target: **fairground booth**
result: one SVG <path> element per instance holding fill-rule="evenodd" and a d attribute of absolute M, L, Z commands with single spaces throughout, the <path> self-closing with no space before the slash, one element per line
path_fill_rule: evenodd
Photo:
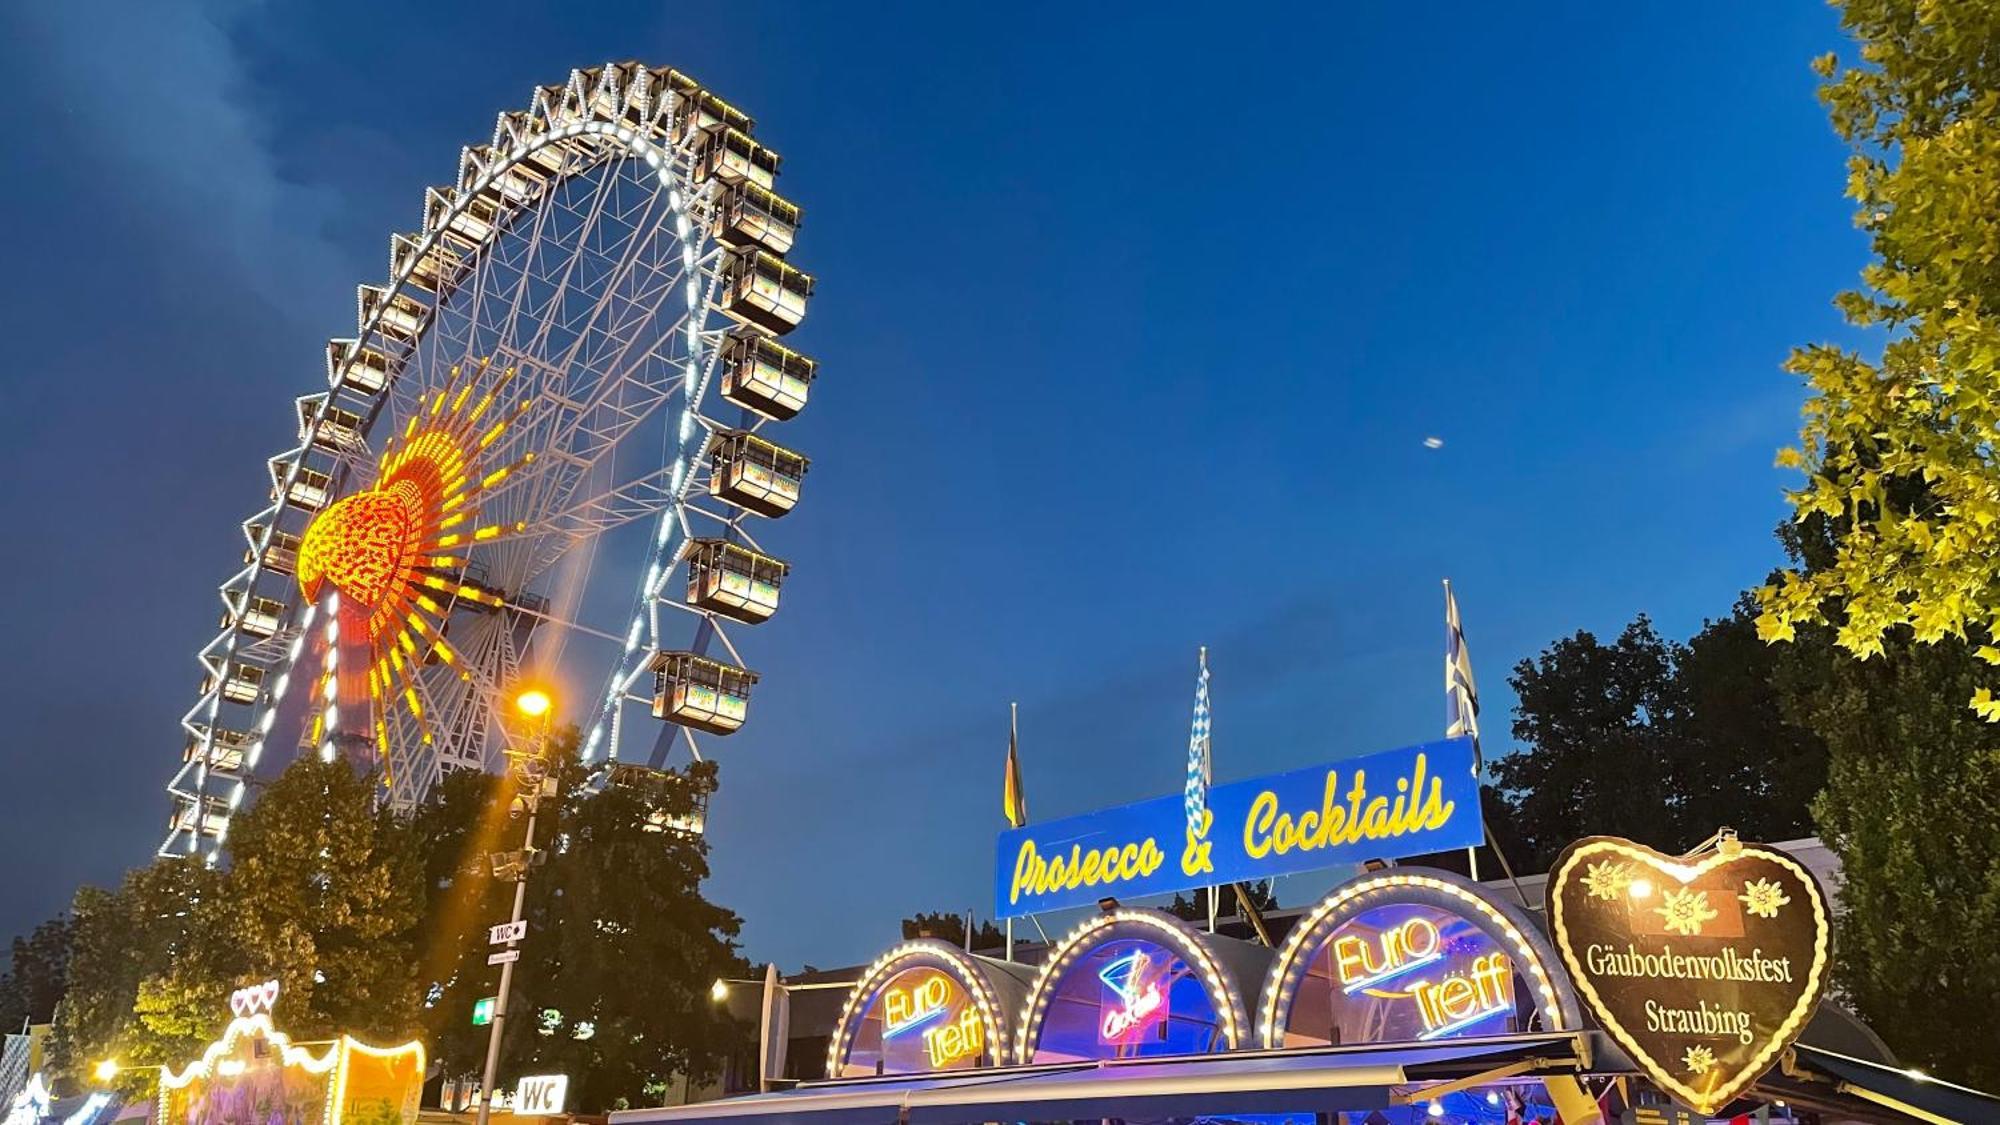
<path fill-rule="evenodd" d="M 1062 935 L 996 959 L 929 938 L 904 942 L 855 973 L 830 1027 L 804 1036 L 825 1046 L 823 1072 L 765 1061 L 765 1092 L 700 1104 L 613 1113 L 611 1125 L 971 1125 L 982 1122 L 1243 1120 L 1272 1125 L 1391 1125 L 1541 1122 L 2000 1122 L 2000 1100 L 1901 1068 L 1874 1036 L 1825 997 L 1831 948 L 1828 903 L 1814 872 L 1784 850 L 1742 842 L 1726 831 L 1693 854 L 1672 857 L 1611 837 L 1578 841 L 1545 877 L 1488 884 L 1410 860 L 1483 843 L 1470 740 L 1454 739 L 1010 830 L 999 837 L 995 914 L 1010 919 L 1081 907 L 1086 918 Z M 1344 864 L 1362 869 L 1316 902 L 1267 918 L 1252 910 L 1237 937 L 1135 902 L 1143 898 Z"/>
<path fill-rule="evenodd" d="M 220 1038 L 184 1067 L 162 1069 L 155 1125 L 414 1125 L 425 1074 L 425 1052 L 418 1042 L 380 1049 L 345 1035 L 326 1042 L 295 1043 L 273 1024 L 272 1009 L 279 993 L 277 980 L 236 991 L 232 998 L 233 1018 Z"/>

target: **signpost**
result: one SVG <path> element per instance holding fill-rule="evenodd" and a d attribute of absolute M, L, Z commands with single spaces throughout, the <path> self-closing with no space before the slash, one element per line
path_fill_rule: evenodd
<path fill-rule="evenodd" d="M 1109 896 L 1143 896 L 1248 881 L 1336 865 L 1472 847 L 1484 840 L 1471 738 L 1460 737 L 1211 788 L 1194 823 L 1180 794 L 1002 832 L 996 859 L 996 917 L 1007 918 L 1059 908 L 1091 905 Z"/>
<path fill-rule="evenodd" d="M 512 1110 L 515 1115 L 556 1115 L 562 1112 L 566 1095 L 567 1075 L 526 1076 L 518 1080 L 513 1099 Z"/>
<path fill-rule="evenodd" d="M 522 940 L 527 932 L 527 920 L 521 919 L 489 927 L 489 944 L 494 945 L 508 944 Z"/>
<path fill-rule="evenodd" d="M 521 951 L 517 948 L 512 948 L 490 954 L 487 959 L 488 966 L 508 964 L 518 961 Z"/>
<path fill-rule="evenodd" d="M 1553 939 L 1586 1003 L 1656 1085 L 1709 1117 L 1767 1072 L 1811 1018 L 1826 987 L 1830 937 L 1825 901 L 1814 877 L 1787 854 L 1722 835 L 1717 851 L 1674 858 L 1622 839 L 1595 836 L 1571 845 L 1558 859 L 1550 877 L 1548 898 Z"/>
<path fill-rule="evenodd" d="M 485 997 L 476 1001 L 472 1009 L 471 1025 L 476 1026 L 486 1026 L 491 1024 L 497 997 Z"/>

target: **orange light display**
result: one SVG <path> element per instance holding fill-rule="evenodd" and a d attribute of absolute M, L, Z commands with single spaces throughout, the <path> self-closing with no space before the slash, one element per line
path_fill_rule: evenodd
<path fill-rule="evenodd" d="M 391 437 L 378 460 L 373 484 L 336 501 L 309 524 L 300 548 L 297 578 L 307 598 L 317 602 L 328 583 L 342 595 L 341 626 L 364 628 L 370 654 L 366 675 L 378 751 L 388 755 L 387 709 L 400 699 L 422 728 L 425 722 L 416 689 L 417 674 L 429 654 L 456 668 L 459 659 L 442 634 L 451 599 L 463 599 L 498 608 L 503 597 L 461 579 L 468 560 L 452 550 L 522 530 L 522 526 L 480 525 L 477 498 L 535 459 L 532 452 L 499 469 L 478 476 L 480 457 L 534 401 L 522 400 L 503 419 L 485 419 L 512 369 L 475 397 L 484 360 L 462 381 L 460 368 L 413 413 L 401 433 Z"/>

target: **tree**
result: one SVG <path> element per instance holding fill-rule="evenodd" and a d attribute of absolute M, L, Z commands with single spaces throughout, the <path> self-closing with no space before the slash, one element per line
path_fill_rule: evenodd
<path fill-rule="evenodd" d="M 26 1023 L 41 1024 L 50 1022 L 64 991 L 74 927 L 67 914 L 40 924 L 27 938 L 17 937 L 12 942 L 7 971 L 0 975 L 0 1028 L 17 1028 Z"/>
<path fill-rule="evenodd" d="M 1910 1065 L 1987 1090 L 2000 1086 L 2000 959 L 2000 800 L 2000 736 L 1963 706 L 1965 694 L 1984 670 L 1965 643 L 1950 639 L 1926 646 L 1899 640 L 1865 662 L 1842 652 L 1814 665 L 1800 660 L 1788 689 L 1798 718 L 1824 734 L 1832 753 L 1826 789 L 1814 806 L 1822 836 L 1843 862 L 1835 946 L 1838 995 Z M 1938 997 L 1950 997 L 1950 1018 L 1939 1018 Z"/>
<path fill-rule="evenodd" d="M 1005 931 L 989 920 L 981 920 L 977 923 L 969 945 L 966 934 L 966 915 L 940 912 L 925 913 L 921 912 L 901 920 L 900 931 L 905 941 L 928 936 L 969 950 L 984 951 L 1003 949 L 1005 942 Z"/>
<path fill-rule="evenodd" d="M 1848 193 L 1859 205 L 1858 224 L 1869 232 L 1874 259 L 1862 273 L 1863 288 L 1841 294 L 1835 302 L 1851 323 L 1885 333 L 1878 360 L 1826 343 L 1799 348 L 1786 365 L 1810 386 L 1799 447 L 1780 452 L 1779 463 L 1801 469 L 1808 479 L 1789 498 L 1801 518 L 1822 515 L 1839 525 L 1831 559 L 1813 570 L 1787 570 L 1762 591 L 1761 634 L 1768 640 L 1791 640 L 1801 626 L 1831 625 L 1833 642 L 1861 659 L 1884 655 L 1891 639 L 1967 645 L 1977 659 L 2000 664 L 2000 659 L 2000 473 L 1994 435 L 2000 420 L 2000 206 L 2000 52 L 2000 5 L 1991 0 L 1843 0 L 1843 25 L 1859 46 L 1849 66 L 1830 53 L 1815 63 L 1833 128 L 1850 146 Z M 1896 505 L 1887 494 L 1898 481 L 1922 481 L 1927 495 L 1918 506 Z M 1990 686 L 1967 687 L 1974 708 L 1987 720 L 2000 720 Z"/>
<path fill-rule="evenodd" d="M 1842 861 L 1840 903 L 1835 920 L 1836 986 L 1840 995 L 1907 1063 L 1983 1088 L 2000 1087 L 2000 1065 L 1989 1045 L 2000 1040 L 2000 819 L 2000 732 L 1963 706 L 1963 699 L 1986 672 L 1971 643 L 1952 638 L 1925 645 L 1906 636 L 1889 638 L 1882 652 L 1864 660 L 1836 647 L 1828 625 L 1800 628 L 1794 643 L 1782 645 L 1777 685 L 1789 716 L 1826 739 L 1831 760 L 1825 789 L 1813 806 L 1822 837 Z M 1844 528 L 1817 513 L 1785 530 L 1786 549 L 1796 568 L 1812 574 L 1835 559 Z M 1895 506 L 1919 503 L 1920 485 L 1895 480 L 1887 492 Z M 1952 1019 L 1938 1019 L 1936 996 L 1952 996 Z"/>
<path fill-rule="evenodd" d="M 180 1064 L 213 1035 L 216 1019 L 211 1012 L 202 1026 L 154 1020 L 160 1000 L 158 984 L 152 985 L 150 1002 L 141 1005 L 141 990 L 180 963 L 209 966 L 227 948 L 232 916 L 222 907 L 224 874 L 193 860 L 171 857 L 130 872 L 115 892 L 87 886 L 79 890 L 70 909 L 73 925 L 67 986 L 50 1040 L 51 1070 L 74 1079 L 87 1075 L 96 1061 L 109 1058 L 137 1064 Z M 131 1072 L 126 1080 L 131 1094 L 145 1081 L 144 1072 Z"/>
<path fill-rule="evenodd" d="M 414 832 L 376 804 L 376 779 L 340 761 L 325 763 L 307 757 L 287 768 L 252 806 L 232 819 L 226 868 L 217 870 L 185 858 L 162 859 L 129 875 L 115 893 L 85 887 L 74 902 L 74 952 L 54 1050 L 59 1071 L 79 1077 L 98 1059 L 114 1057 L 129 1063 L 181 1065 L 211 1040 L 227 1020 L 229 992 L 240 985 L 274 977 L 282 984 L 275 1018 L 297 1039 L 320 1039 L 344 1032 L 383 1042 L 406 1037 L 417 1027 L 413 944 L 424 898 Z"/>
<path fill-rule="evenodd" d="M 541 803 L 535 834 L 546 861 L 531 873 L 523 912 L 529 928 L 514 972 L 501 1048 L 502 1073 L 562 1072 L 572 1075 L 571 1099 L 586 1110 L 617 1108 L 662 1096 L 668 1083 L 684 1077 L 705 1078 L 741 1045 L 743 1032 L 710 997 L 714 980 L 744 976 L 750 971 L 733 944 L 741 920 L 700 895 L 708 870 L 704 837 L 673 827 L 695 818 L 717 785 L 714 763 L 695 763 L 683 771 L 645 771 L 593 789 L 576 763 L 577 731 L 565 728 L 550 739 L 560 797 Z M 489 1029 L 469 1025 L 474 1001 L 497 993 L 499 969 L 487 965 L 487 927 L 508 918 L 514 885 L 493 878 L 486 854 L 519 846 L 521 824 L 508 818 L 515 781 L 477 776 L 451 782 L 414 820 L 429 857 L 431 898 L 426 945 L 445 951 L 442 970 L 428 976 L 434 1001 L 424 1016 L 434 1055 L 447 1075 L 477 1075 L 483 1067 Z"/>
<path fill-rule="evenodd" d="M 707 1078 L 741 1043 L 742 1031 L 710 997 L 714 980 L 744 976 L 749 970 L 734 945 L 741 919 L 702 898 L 701 885 L 709 874 L 705 837 L 673 827 L 698 814 L 717 785 L 714 762 L 696 762 L 681 771 L 659 771 L 642 784 L 611 784 L 586 794 L 572 786 L 560 811 L 538 910 L 542 942 L 518 978 L 541 1019 L 532 1023 L 537 1041 L 529 1052 L 537 1066 L 570 1073 L 580 1105 L 609 1110 L 659 1096 L 675 1077 Z"/>
<path fill-rule="evenodd" d="M 418 977 L 425 996 L 420 1018 L 430 1056 L 448 1076 L 477 1075 L 484 1061 L 488 1028 L 470 1023 L 474 1003 L 493 994 L 495 970 L 485 964 L 489 927 L 509 917 L 512 886 L 492 879 L 488 854 L 516 846 L 519 826 L 508 818 L 510 791 L 502 778 L 479 771 L 453 771 L 442 779 L 427 802 L 414 812 L 412 824 L 424 862 L 425 914 L 419 928 Z"/>
<path fill-rule="evenodd" d="M 1609 646 L 1583 630 L 1517 665 L 1510 680 L 1518 695 L 1513 734 L 1527 749 L 1488 762 L 1508 807 L 1495 828 L 1518 870 L 1544 870 L 1567 842 L 1595 833 L 1624 835 L 1672 853 L 1697 845 L 1718 827 L 1731 826 L 1755 838 L 1782 839 L 1811 833 L 1809 804 L 1825 779 L 1825 746 L 1815 735 L 1787 719 L 1773 679 L 1780 657 L 1756 640 L 1752 605 L 1746 598 L 1730 616 L 1709 622 L 1686 644 L 1664 639 L 1642 613 Z"/>
<path fill-rule="evenodd" d="M 378 801 L 379 778 L 340 759 L 324 763 L 308 755 L 291 764 L 231 826 L 226 894 L 231 909 L 239 915 L 240 971 L 282 981 L 275 1020 L 297 1038 L 314 1039 L 345 1033 L 379 1043 L 406 1039 L 418 1029 L 415 943 L 423 909 L 422 862 L 411 827 Z M 215 981 L 216 1002 L 226 1001 L 227 981 Z"/>
<path fill-rule="evenodd" d="M 1164 909 L 1185 921 L 1205 923 L 1208 917 L 1208 904 L 1210 893 L 1217 893 L 1216 915 L 1219 919 L 1236 917 L 1242 914 L 1240 903 L 1234 891 L 1226 886 L 1197 888 L 1188 896 L 1176 892 L 1173 901 Z M 1277 909 L 1278 903 L 1272 880 L 1259 880 L 1245 884 L 1245 890 L 1255 908 L 1261 913 Z"/>

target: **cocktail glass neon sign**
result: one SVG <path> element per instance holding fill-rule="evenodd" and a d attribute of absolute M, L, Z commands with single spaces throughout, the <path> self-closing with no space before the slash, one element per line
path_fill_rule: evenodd
<path fill-rule="evenodd" d="M 1127 1042 L 1137 1038 L 1144 1029 L 1165 1019 L 1168 1013 L 1168 1000 L 1162 973 L 1156 970 L 1152 956 L 1146 950 L 1135 950 L 1108 963 L 1099 973 L 1099 978 L 1116 998 L 1118 1004 L 1106 1008 L 1101 1019 L 1100 1036 L 1106 1043 Z"/>

